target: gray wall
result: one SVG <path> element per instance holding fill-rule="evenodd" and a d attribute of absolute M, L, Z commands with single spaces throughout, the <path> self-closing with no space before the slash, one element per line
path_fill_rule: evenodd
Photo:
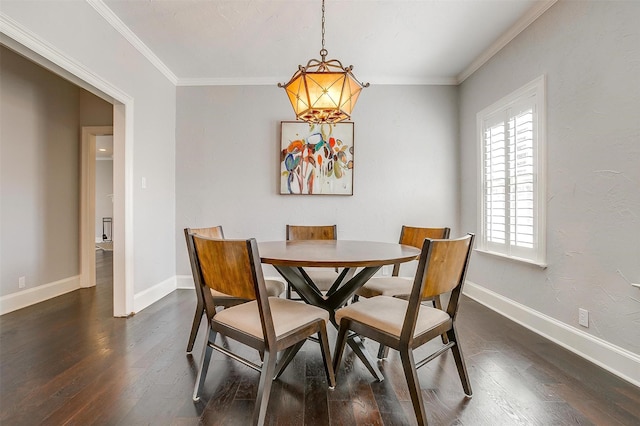
<path fill-rule="evenodd" d="M 460 90 L 461 180 L 461 225 L 464 230 L 477 229 L 477 158 L 476 113 L 542 74 L 547 75 L 547 157 L 548 161 L 547 270 L 478 253 L 474 255 L 468 277 L 473 282 L 562 322 L 577 327 L 578 307 L 590 310 L 591 327 L 586 332 L 640 355 L 640 292 L 629 284 L 640 281 L 640 18 L 640 2 L 568 2 L 558 2 L 486 64 L 462 84 Z"/>
<path fill-rule="evenodd" d="M 354 196 L 295 196 L 279 195 L 280 120 L 293 120 L 293 113 L 283 90 L 275 86 L 177 87 L 176 152 L 176 233 L 177 274 L 190 275 L 182 228 L 222 224 L 228 237 L 254 237 L 260 240 L 285 239 L 285 224 L 337 224 L 339 239 L 398 241 L 401 224 L 457 227 L 457 154 L 457 88 L 448 86 L 373 86 L 363 91 L 353 117 L 355 124 Z"/>
<path fill-rule="evenodd" d="M 0 195 L 1 199 L 0 248 L 0 296 L 18 292 L 18 277 L 26 276 L 26 289 L 77 275 L 79 271 L 79 128 L 79 88 L 35 65 L 7 49 L 0 47 Z"/>
<path fill-rule="evenodd" d="M 80 108 L 79 112 L 80 116 L 80 122 L 82 126 L 113 126 L 113 105 L 85 90 L 80 90 Z"/>
<path fill-rule="evenodd" d="M 46 70 L 8 49 L 0 46 L 0 189 L 1 201 L 0 266 L 0 297 L 19 291 L 18 277 L 26 277 L 26 289 L 79 275 L 79 259 L 80 127 L 91 125 L 113 125 L 112 105 Z"/>
<path fill-rule="evenodd" d="M 15 1 L 2 1 L 2 12 L 19 25 L 85 69 L 133 99 L 133 126 L 131 138 L 128 142 L 132 148 L 132 175 L 131 189 L 133 201 L 130 205 L 133 218 L 132 232 L 133 252 L 125 254 L 133 275 L 134 292 L 138 293 L 175 277 L 175 115 L 175 86 L 123 37 L 87 2 Z M 140 183 L 143 176 L 147 181 L 147 189 L 142 189 Z"/>

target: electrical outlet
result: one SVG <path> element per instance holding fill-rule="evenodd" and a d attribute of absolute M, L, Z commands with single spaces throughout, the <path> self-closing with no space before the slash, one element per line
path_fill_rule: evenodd
<path fill-rule="evenodd" d="M 19 278 L 19 284 L 18 282 L 19 288 L 25 288 L 26 284 L 26 277 L 24 276 L 20 277 Z"/>
<path fill-rule="evenodd" d="M 382 268 L 382 275 L 385 276 L 389 276 L 390 274 L 390 268 L 392 268 L 388 265 L 384 265 Z"/>
<path fill-rule="evenodd" d="M 588 310 L 580 308 L 579 309 L 579 324 L 584 327 L 588 328 L 589 326 L 589 314 Z"/>

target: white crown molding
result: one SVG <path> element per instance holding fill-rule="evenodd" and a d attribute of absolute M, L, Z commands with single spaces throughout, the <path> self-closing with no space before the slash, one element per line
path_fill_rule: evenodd
<path fill-rule="evenodd" d="M 242 86 L 263 85 L 276 86 L 279 81 L 277 78 L 260 77 L 262 78 L 179 78 L 176 84 L 178 86 Z"/>
<path fill-rule="evenodd" d="M 29 30 L 25 28 L 4 13 L 0 12 L 0 32 L 21 45 L 73 76 L 76 77 L 103 92 L 114 99 L 125 104 L 133 102 L 133 98 L 127 94 L 103 79 L 81 64 L 37 36 Z M 40 62 L 36 61 L 42 66 L 46 66 Z"/>
<path fill-rule="evenodd" d="M 541 313 L 472 282 L 467 280 L 464 289 L 463 293 L 472 299 L 549 340 L 590 361 L 636 386 L 640 386 L 640 355 L 631 352 Z"/>
<path fill-rule="evenodd" d="M 487 49 L 481 54 L 464 70 L 456 77 L 456 84 L 460 84 L 463 82 L 489 60 L 532 23 L 554 4 L 558 1 L 556 0 L 547 0 L 538 2 L 522 17 L 518 21 Z"/>
<path fill-rule="evenodd" d="M 368 82 L 372 85 L 397 85 L 401 86 L 414 85 L 457 85 L 457 79 L 453 77 L 438 77 L 416 78 L 395 78 L 382 77 L 380 78 L 363 79 L 364 82 Z"/>
<path fill-rule="evenodd" d="M 153 52 L 144 42 L 137 37 L 133 31 L 129 29 L 119 17 L 101 0 L 86 0 L 88 4 L 94 8 L 106 21 L 128 41 L 144 56 L 170 81 L 175 85 L 177 85 L 178 80 L 176 76 Z"/>
<path fill-rule="evenodd" d="M 92 7 L 118 32 L 127 40 L 161 72 L 164 76 L 176 86 L 222 86 L 245 85 L 274 85 L 281 81 L 277 78 L 179 78 L 154 54 L 152 50 L 133 33 L 102 0 L 84 0 Z M 373 79 L 368 80 L 375 85 L 458 85 L 463 82 L 554 4 L 558 0 L 547 0 L 539 2 L 531 9 L 494 43 L 471 63 L 468 67 L 455 77 L 405 79 L 385 78 Z M 58 63 L 45 53 L 40 52 L 32 47 L 27 39 L 36 38 L 28 32 L 23 30 L 18 24 L 0 12 L 1 32 L 37 52 L 54 63 Z M 46 42 L 38 39 L 38 44 L 49 47 Z M 83 74 L 92 74 L 83 68 Z M 66 69 L 70 68 L 59 64 Z"/>

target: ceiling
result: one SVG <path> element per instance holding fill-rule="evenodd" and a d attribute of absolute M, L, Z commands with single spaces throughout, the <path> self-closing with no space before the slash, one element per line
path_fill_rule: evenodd
<path fill-rule="evenodd" d="M 309 59 L 318 58 L 321 47 L 321 0 L 91 0 L 91 4 L 144 53 L 175 83 L 180 85 L 221 84 L 272 84 L 287 82 L 299 65 L 305 65 Z M 329 53 L 326 59 L 339 59 L 345 66 L 354 65 L 354 73 L 360 81 L 376 84 L 457 84 L 549 7 L 554 0 L 326 0 L 325 47 Z"/>

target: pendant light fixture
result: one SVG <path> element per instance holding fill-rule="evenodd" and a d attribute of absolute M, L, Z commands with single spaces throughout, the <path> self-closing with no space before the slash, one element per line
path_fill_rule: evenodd
<path fill-rule="evenodd" d="M 368 87 L 369 83 L 364 84 L 359 82 L 352 73 L 353 66 L 344 67 L 338 59 L 325 60 L 328 53 L 325 47 L 325 2 L 322 0 L 322 48 L 320 52 L 321 60 L 315 59 L 309 60 L 306 66 L 300 65 L 288 83 L 277 85 L 285 89 L 294 110 L 297 119 L 311 123 L 336 123 L 350 118 L 352 112 L 362 88 Z"/>

